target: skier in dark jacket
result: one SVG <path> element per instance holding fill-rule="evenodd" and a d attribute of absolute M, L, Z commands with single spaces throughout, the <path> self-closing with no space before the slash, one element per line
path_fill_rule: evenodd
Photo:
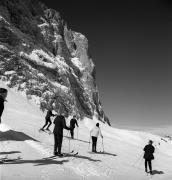
<path fill-rule="evenodd" d="M 7 89 L 1 88 L 0 89 L 0 124 L 1 122 L 1 118 L 4 108 L 4 102 L 6 101 L 7 93 Z"/>
<path fill-rule="evenodd" d="M 49 130 L 49 128 L 52 123 L 50 118 L 51 116 L 56 116 L 52 113 L 52 110 L 48 110 L 45 118 L 45 125 L 40 130 L 44 131 L 44 129 L 47 126 L 46 130 Z M 48 125 L 48 126 L 47 125 Z"/>
<path fill-rule="evenodd" d="M 143 150 L 145 151 L 144 155 L 145 163 L 145 172 L 149 172 L 147 170 L 147 164 L 148 164 L 150 172 L 151 175 L 152 173 L 152 163 L 151 162 L 154 158 L 153 154 L 155 150 L 154 146 L 152 145 L 153 143 L 152 139 L 151 141 L 150 139 L 148 145 L 145 146 Z"/>
<path fill-rule="evenodd" d="M 70 120 L 70 127 L 71 129 L 70 130 L 71 138 L 74 139 L 74 134 L 75 124 L 78 128 L 79 127 L 76 119 L 76 116 L 72 116 L 74 117 Z"/>
<path fill-rule="evenodd" d="M 54 155 L 60 156 L 64 156 L 63 155 L 61 152 L 62 143 L 63 139 L 63 129 L 71 130 L 70 129 L 70 128 L 66 126 L 65 117 L 63 115 L 59 115 L 55 118 L 54 122 L 55 126 L 54 127 L 53 134 L 54 132 Z M 57 150 L 58 147 L 58 152 Z"/>

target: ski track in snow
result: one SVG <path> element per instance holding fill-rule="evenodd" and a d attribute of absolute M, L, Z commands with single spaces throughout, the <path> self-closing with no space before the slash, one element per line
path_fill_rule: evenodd
<path fill-rule="evenodd" d="M 101 123 L 100 124 L 104 138 L 103 143 L 100 137 L 98 138 L 97 151 L 103 151 L 103 144 L 106 152 L 97 154 L 91 153 L 91 144 L 89 144 L 90 138 L 89 131 L 97 121 L 96 119 L 92 120 L 85 118 L 83 122 L 79 122 L 79 129 L 75 128 L 75 136 L 76 138 L 78 133 L 78 139 L 71 140 L 69 137 L 69 132 L 64 129 L 64 134 L 62 152 L 69 152 L 73 149 L 79 153 L 76 157 L 70 156 L 50 160 L 48 157 L 52 156 L 54 140 L 53 136 L 43 132 L 41 133 L 38 131 L 45 121 L 45 114 L 40 111 L 36 105 L 27 99 L 19 93 L 15 92 L 14 90 L 8 89 L 9 91 L 7 99 L 8 101 L 5 105 L 5 110 L 2 119 L 3 124 L 0 125 L 0 133 L 6 132 L 11 130 L 13 134 L 17 136 L 20 135 L 23 140 L 19 142 L 10 140 L 6 141 L 0 139 L 0 144 L 4 152 L 12 149 L 16 150 L 15 144 L 22 149 L 25 157 L 29 157 L 34 165 L 34 158 L 38 159 L 41 158 L 48 158 L 46 163 L 46 161 L 39 160 L 41 163 L 45 162 L 44 166 L 34 166 L 36 172 L 31 177 L 27 177 L 32 174 L 21 169 L 22 175 L 16 175 L 13 171 L 15 179 L 47 179 L 56 179 L 57 174 L 62 177 L 61 173 L 66 175 L 66 179 L 92 179 L 127 180 L 131 180 L 135 179 L 140 180 L 152 179 L 159 180 L 170 180 L 172 177 L 171 165 L 172 167 L 172 141 L 165 142 L 161 140 L 159 136 L 153 135 L 149 133 L 117 129 L 108 126 Z M 147 176 L 144 171 L 143 148 L 149 139 L 153 139 L 156 150 L 155 153 L 155 159 L 153 162 L 153 168 L 157 172 L 152 176 Z M 25 168 L 32 169 L 32 165 L 22 162 Z M 25 152 L 29 152 L 33 150 L 33 157 L 31 157 Z M 14 169 L 19 167 L 11 164 L 8 168 Z M 0 87 L 6 87 L 1 81 L 0 83 Z M 3 165 L 0 169 L 3 173 Z M 60 161 L 65 161 L 61 165 Z M 39 173 L 37 172 L 37 168 L 39 169 Z M 158 144 L 160 141 L 161 145 Z"/>

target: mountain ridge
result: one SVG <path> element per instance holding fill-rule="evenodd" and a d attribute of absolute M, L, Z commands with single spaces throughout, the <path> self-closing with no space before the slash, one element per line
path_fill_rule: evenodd
<path fill-rule="evenodd" d="M 67 25 L 58 12 L 45 6 L 44 4 L 39 1 L 28 0 L 5 0 L 0 2 L 0 75 L 2 80 L 7 82 L 9 87 L 16 87 L 19 91 L 24 91 L 28 98 L 37 99 L 36 102 L 44 112 L 45 109 L 52 108 L 60 113 L 65 111 L 66 115 L 77 114 L 81 119 L 85 116 L 91 117 L 96 116 L 100 121 L 108 123 L 110 126 L 110 121 L 104 112 L 100 101 L 98 89 L 96 82 L 96 73 L 95 66 L 92 59 L 88 54 L 88 39 L 82 34 L 68 29 Z"/>

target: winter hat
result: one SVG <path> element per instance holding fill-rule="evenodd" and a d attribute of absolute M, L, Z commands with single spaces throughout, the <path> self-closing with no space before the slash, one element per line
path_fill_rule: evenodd
<path fill-rule="evenodd" d="M 0 94 L 7 93 L 7 89 L 3 88 L 0 88 Z"/>

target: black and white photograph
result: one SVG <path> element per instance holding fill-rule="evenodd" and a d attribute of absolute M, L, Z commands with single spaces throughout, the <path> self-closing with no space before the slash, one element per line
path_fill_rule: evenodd
<path fill-rule="evenodd" d="M 116 0 L 112 1 L 96 0 L 0 0 L 0 180 L 110 180 L 172 180 L 172 174 L 172 48 L 172 0 Z"/>

